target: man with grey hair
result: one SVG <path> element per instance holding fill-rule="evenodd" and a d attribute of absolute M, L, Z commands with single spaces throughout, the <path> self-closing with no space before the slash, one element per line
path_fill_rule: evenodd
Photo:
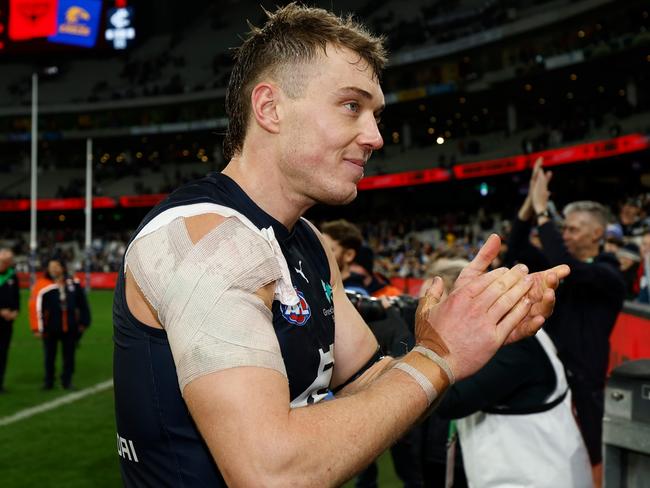
<path fill-rule="evenodd" d="M 4 393 L 4 378 L 9 348 L 13 332 L 13 323 L 18 314 L 19 308 L 19 288 L 15 270 L 13 266 L 13 252 L 7 248 L 0 248 L 0 393 Z"/>
<path fill-rule="evenodd" d="M 588 449 L 595 481 L 599 486 L 602 470 L 602 451 L 601 447 L 604 387 L 609 355 L 609 337 L 625 298 L 625 284 L 615 256 L 601 251 L 607 224 L 608 211 L 602 204 L 591 201 L 578 201 L 568 204 L 563 211 L 565 219 L 562 229 L 558 229 L 550 217 L 548 210 L 550 171 L 544 173 L 540 159 L 536 164 L 531 178 L 529 192 L 513 225 L 507 262 L 522 261 L 532 269 L 540 269 L 558 262 L 570 264 L 572 272 L 559 286 L 554 314 L 544 327 L 557 346 L 558 353 L 567 370 L 568 381 L 571 387 L 580 427 Z M 537 227 L 543 249 L 535 249 L 528 240 L 532 225 Z"/>

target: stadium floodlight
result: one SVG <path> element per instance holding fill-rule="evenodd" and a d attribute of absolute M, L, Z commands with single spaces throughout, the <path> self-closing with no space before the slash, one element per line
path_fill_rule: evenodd
<path fill-rule="evenodd" d="M 93 142 L 89 137 L 86 141 L 86 185 L 85 218 L 86 235 L 85 236 L 85 289 L 90 292 L 91 271 L 92 249 L 92 210 L 93 204 L 92 183 L 93 171 L 92 173 L 93 151 Z"/>
<path fill-rule="evenodd" d="M 32 79 L 32 96 L 31 119 L 31 174 L 30 197 L 30 258 L 29 262 L 30 274 L 30 285 L 33 286 L 35 282 L 37 238 L 37 164 L 38 150 L 38 74 L 33 72 Z"/>
<path fill-rule="evenodd" d="M 438 145 L 442 145 L 445 141 L 445 139 L 443 137 L 439 136 L 436 140 L 436 141 Z"/>

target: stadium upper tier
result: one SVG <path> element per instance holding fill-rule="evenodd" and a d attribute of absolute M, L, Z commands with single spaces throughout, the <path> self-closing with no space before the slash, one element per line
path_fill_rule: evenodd
<path fill-rule="evenodd" d="M 57 66 L 57 74 L 44 79 L 40 86 L 40 102 L 45 112 L 62 111 L 93 110 L 93 102 L 127 100 L 123 107 L 133 106 L 130 102 L 143 98 L 151 99 L 144 104 L 166 104 L 166 96 L 187 102 L 183 95 L 199 95 L 203 98 L 222 97 L 231 65 L 231 48 L 239 44 L 241 33 L 247 30 L 246 19 L 257 24 L 263 15 L 257 2 L 231 0 L 225 8 L 222 1 L 211 5 L 180 33 L 150 36 L 125 55 L 102 56 L 97 59 L 75 59 L 68 56 L 53 56 L 47 64 Z M 338 2 L 320 0 L 314 3 L 336 10 L 349 11 L 362 18 L 377 32 L 386 35 L 391 53 L 391 69 L 416 62 L 439 59 L 496 43 L 505 43 L 512 59 L 506 61 L 511 65 L 521 62 L 525 55 L 514 52 L 519 44 L 516 38 L 534 31 L 562 33 L 568 19 L 586 16 L 612 6 L 614 0 L 511 0 L 506 2 L 493 0 L 411 0 L 406 2 L 395 0 L 353 0 Z M 30 82 L 34 66 L 31 60 L 27 63 L 5 61 L 2 67 L 3 75 L 0 84 L 0 115 L 23 113 L 20 107 L 29 105 L 31 94 Z M 560 38 L 554 43 L 540 42 L 526 49 L 542 55 L 587 45 L 599 40 L 589 34 L 586 39 L 574 39 L 568 43 Z M 622 31 L 607 13 L 606 36 L 612 36 Z M 642 2 L 633 1 L 625 3 L 630 10 Z M 103 111 L 104 105 L 98 104 L 95 109 Z M 620 8 L 614 11 L 620 16 L 624 14 Z"/>
<path fill-rule="evenodd" d="M 630 134 L 650 132 L 649 54 L 650 22 L 647 5 L 641 0 L 625 1 L 625 7 L 611 0 L 518 0 L 506 1 L 450 0 L 401 2 L 396 0 L 333 2 L 320 1 L 320 5 L 353 11 L 387 36 L 392 52 L 383 82 L 387 105 L 380 128 L 386 144 L 370 161 L 365 175 L 389 173 L 486 160 Z M 246 30 L 245 18 L 257 25 L 263 14 L 256 2 L 230 1 L 227 7 L 213 3 L 179 34 L 151 36 L 124 56 L 95 59 L 62 59 L 58 76 L 39 83 L 39 171 L 41 175 L 40 197 L 75 196 L 83 190 L 86 137 L 94 140 L 96 194 L 115 195 L 166 192 L 187 179 L 224 166 L 220 143 L 227 124 L 223 100 L 230 64 L 229 48 L 238 44 L 240 33 Z M 13 198 L 29 194 L 30 86 L 31 63 L 4 63 L 0 60 L 0 176 L 0 196 Z M 422 30 L 426 39 L 412 39 L 413 31 Z"/>

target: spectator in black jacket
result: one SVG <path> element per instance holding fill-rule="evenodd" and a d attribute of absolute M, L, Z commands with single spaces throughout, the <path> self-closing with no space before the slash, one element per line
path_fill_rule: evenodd
<path fill-rule="evenodd" d="M 550 172 L 543 172 L 540 161 L 535 165 L 528 195 L 513 225 L 507 262 L 522 261 L 533 270 L 565 262 L 571 267 L 571 273 L 559 286 L 554 314 L 544 327 L 557 346 L 559 356 L 567 369 L 568 382 L 571 388 L 581 431 L 585 440 L 597 486 L 602 478 L 602 419 L 604 411 L 604 388 L 609 356 L 609 337 L 624 301 L 625 285 L 617 259 L 612 255 L 600 251 L 607 223 L 607 210 L 599 203 L 587 201 L 573 202 L 564 208 L 565 221 L 561 231 L 549 217 L 548 208 Z M 543 249 L 536 249 L 528 242 L 532 224 L 537 226 Z"/>
<path fill-rule="evenodd" d="M 13 254 L 11 250 L 3 248 L 0 251 L 0 393 L 4 393 L 4 380 L 9 348 L 13 332 L 13 323 L 18 314 L 20 306 L 19 299 L 19 285 L 15 270 L 13 266 Z"/>

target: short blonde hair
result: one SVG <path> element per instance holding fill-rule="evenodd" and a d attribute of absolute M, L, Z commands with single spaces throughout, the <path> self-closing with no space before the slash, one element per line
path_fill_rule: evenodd
<path fill-rule="evenodd" d="M 298 97 L 306 85 L 304 73 L 298 67 L 315 61 L 320 52 L 325 53 L 328 44 L 347 48 L 358 54 L 362 60 L 366 61 L 378 79 L 388 59 L 383 37 L 373 35 L 362 25 L 354 21 L 350 15 L 343 18 L 323 9 L 303 6 L 293 2 L 272 12 L 264 10 L 268 21 L 260 28 L 249 24 L 251 30 L 241 46 L 236 50 L 235 61 L 226 93 L 226 113 L 230 121 L 224 142 L 224 155 L 227 161 L 242 150 L 251 111 L 251 92 L 262 76 L 270 74 L 275 76 L 289 96 Z"/>

